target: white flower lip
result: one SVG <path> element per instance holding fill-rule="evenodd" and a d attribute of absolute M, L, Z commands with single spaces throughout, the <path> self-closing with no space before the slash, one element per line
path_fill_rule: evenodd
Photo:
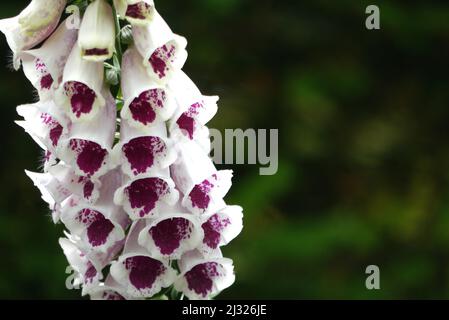
<path fill-rule="evenodd" d="M 149 251 L 152 257 L 159 259 L 168 259 L 175 260 L 179 259 L 184 253 L 194 249 L 200 244 L 204 236 L 199 219 L 190 213 L 181 213 L 187 210 L 178 210 L 174 209 L 169 209 L 158 217 L 153 219 L 148 219 L 147 225 L 139 234 L 138 243 Z"/>
<path fill-rule="evenodd" d="M 87 8 L 82 21 L 79 33 L 79 38 L 78 42 L 81 49 L 81 54 L 84 59 L 92 61 L 104 61 L 112 57 L 115 49 L 115 25 L 112 8 L 105 0 L 94 0 Z"/>
<path fill-rule="evenodd" d="M 13 60 L 14 68 L 18 70 L 21 62 L 19 55 L 21 51 L 33 48 L 47 38 L 56 28 L 65 6 L 67 2 L 66 0 L 32 0 L 30 4 L 16 17 L 0 20 L 0 31 L 4 33 L 9 46 L 13 53 Z"/>
<path fill-rule="evenodd" d="M 185 253 L 178 263 L 181 273 L 174 285 L 176 290 L 185 294 L 190 300 L 204 300 L 216 295 L 233 284 L 235 280 L 233 261 L 230 259 L 222 257 L 221 251 L 217 250 L 208 256 L 204 256 L 199 251 L 195 250 Z"/>
<path fill-rule="evenodd" d="M 111 275 L 117 283 L 126 288 L 126 293 L 134 297 L 143 298 L 151 297 L 163 288 L 172 285 L 176 278 L 176 271 L 169 266 L 168 260 L 160 260 L 152 258 L 147 250 L 138 244 L 138 236 L 145 225 L 144 220 L 137 220 L 131 227 L 123 252 L 117 261 L 113 262 L 110 269 Z"/>
<path fill-rule="evenodd" d="M 114 203 L 117 205 L 122 205 L 124 209 L 132 220 L 136 220 L 153 216 L 157 216 L 160 212 L 164 205 L 173 205 L 179 200 L 179 194 L 175 187 L 173 180 L 169 177 L 169 168 L 161 170 L 158 174 L 154 173 L 137 178 L 131 179 L 115 192 L 114 199 Z"/>
<path fill-rule="evenodd" d="M 163 84 L 167 83 L 174 74 L 182 68 L 187 59 L 188 54 L 186 50 L 187 42 L 185 38 L 173 33 L 169 27 L 156 10 L 153 19 L 147 26 L 133 26 L 133 35 L 135 40 L 135 44 L 137 49 L 143 58 L 143 63 L 146 68 L 148 73 L 155 81 Z"/>

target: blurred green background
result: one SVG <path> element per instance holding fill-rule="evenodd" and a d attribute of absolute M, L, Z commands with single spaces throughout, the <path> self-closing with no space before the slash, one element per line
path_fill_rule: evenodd
<path fill-rule="evenodd" d="M 176 32 L 189 39 L 189 59 L 184 69 L 206 94 L 217 94 L 221 96 L 219 113 L 209 126 L 216 128 L 279 128 L 279 173 L 274 176 L 258 176 L 258 166 L 231 166 L 235 171 L 234 186 L 227 199 L 230 204 L 240 204 L 245 209 L 245 228 L 241 236 L 224 249 L 224 253 L 235 260 L 237 280 L 234 286 L 221 294 L 220 298 L 271 298 L 275 299 L 338 298 L 449 298 L 449 2 L 407 1 L 310 0 L 306 1 L 204 0 L 163 0 L 155 2 L 159 11 Z M 13 121 L 18 118 L 14 106 L 35 100 L 31 86 L 21 72 L 10 72 L 6 40 L 0 40 L 2 115 L 0 129 L 2 139 L 0 201 L 0 298 L 79 298 L 80 292 L 65 289 L 67 263 L 57 243 L 63 228 L 53 225 L 38 192 L 23 173 L 23 169 L 37 170 L 41 151 Z M 365 27 L 365 7 L 376 3 L 381 9 L 381 31 L 368 31 Z M 365 287 L 365 268 L 371 264 L 379 265 L 381 273 L 381 290 L 368 291 Z M 1 1 L 0 18 L 16 15 L 26 5 L 27 1 Z"/>

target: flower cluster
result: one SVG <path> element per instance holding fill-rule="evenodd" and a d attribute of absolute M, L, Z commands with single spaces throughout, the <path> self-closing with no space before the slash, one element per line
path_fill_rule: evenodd
<path fill-rule="evenodd" d="M 54 223 L 63 223 L 67 230 L 59 242 L 76 276 L 74 285 L 82 285 L 82 294 L 95 299 L 122 299 L 169 298 L 209 299 L 231 285 L 235 279 L 232 260 L 223 257 L 220 248 L 235 238 L 242 230 L 242 207 L 226 205 L 223 199 L 231 186 L 232 171 L 217 170 L 208 155 L 210 151 L 209 131 L 206 125 L 216 113 L 218 97 L 204 95 L 181 69 L 187 58 L 187 40 L 173 32 L 156 10 L 152 0 L 74 1 L 82 10 L 82 20 L 79 28 L 73 28 L 65 21 L 60 22 L 67 0 L 34 0 L 17 17 L 1 20 L 0 26 L 13 52 L 14 68 L 23 67 L 24 73 L 38 92 L 39 102 L 16 108 L 23 120 L 17 121 L 44 151 L 43 173 L 25 171 L 42 193 L 42 197 L 49 205 Z"/>

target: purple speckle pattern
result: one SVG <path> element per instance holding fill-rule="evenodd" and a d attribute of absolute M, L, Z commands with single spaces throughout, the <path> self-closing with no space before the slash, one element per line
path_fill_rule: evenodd
<path fill-rule="evenodd" d="M 221 238 L 221 234 L 225 228 L 231 224 L 229 218 L 222 218 L 217 214 L 212 215 L 206 222 L 202 224 L 202 228 L 204 232 L 204 236 L 203 243 L 212 249 L 216 249 L 219 245 Z"/>
<path fill-rule="evenodd" d="M 69 98 L 71 106 L 71 110 L 76 117 L 79 118 L 83 115 L 88 114 L 92 111 L 96 96 L 95 92 L 86 85 L 82 83 L 74 81 L 71 81 L 64 84 L 64 88 L 65 94 Z"/>
<path fill-rule="evenodd" d="M 209 262 L 197 265 L 185 274 L 185 276 L 189 289 L 199 295 L 205 297 L 212 291 L 213 287 L 213 278 L 221 275 L 219 271 L 219 264 L 215 262 Z"/>
<path fill-rule="evenodd" d="M 104 300 L 115 301 L 126 300 L 123 296 L 116 292 L 111 290 L 105 290 L 102 294 L 102 299 Z"/>
<path fill-rule="evenodd" d="M 149 233 L 153 240 L 155 244 L 163 255 L 168 255 L 172 254 L 175 250 L 179 248 L 182 241 L 190 238 L 193 227 L 192 223 L 188 220 L 183 218 L 177 218 L 167 219 L 160 222 L 149 230 Z"/>
<path fill-rule="evenodd" d="M 38 72 L 40 76 L 40 80 L 39 84 L 41 90 L 49 90 L 51 87 L 54 81 L 45 64 L 41 59 L 37 58 L 35 60 L 35 68 L 37 72 Z"/>
<path fill-rule="evenodd" d="M 149 60 L 151 66 L 155 74 L 161 79 L 166 77 L 168 71 L 170 71 L 170 63 L 174 62 L 176 50 L 176 46 L 172 44 L 167 44 L 155 50 L 155 51 L 151 56 Z"/>
<path fill-rule="evenodd" d="M 92 48 L 94 49 L 89 49 L 85 50 L 84 55 L 87 56 L 105 56 L 109 55 L 109 50 L 104 48 Z"/>
<path fill-rule="evenodd" d="M 197 185 L 196 184 L 190 193 L 189 196 L 193 207 L 196 207 L 200 209 L 206 209 L 209 205 L 210 201 L 210 197 L 209 194 L 214 185 L 207 179 L 201 183 Z"/>
<path fill-rule="evenodd" d="M 125 189 L 125 194 L 127 194 L 130 204 L 132 209 L 139 209 L 139 216 L 142 218 L 149 214 L 155 207 L 157 202 L 162 195 L 167 194 L 169 190 L 168 184 L 164 180 L 157 178 L 147 178 L 134 181 L 130 186 Z"/>
<path fill-rule="evenodd" d="M 89 284 L 93 283 L 94 279 L 97 275 L 97 271 L 95 267 L 93 266 L 91 262 L 88 262 L 87 269 L 84 275 L 84 282 L 85 284 Z"/>
<path fill-rule="evenodd" d="M 180 116 L 176 122 L 179 127 L 184 134 L 188 136 L 190 140 L 193 140 L 196 127 L 196 117 L 199 113 L 201 108 L 205 108 L 203 103 L 196 103 L 191 105 L 189 109 Z"/>
<path fill-rule="evenodd" d="M 133 174 L 136 175 L 144 173 L 154 165 L 154 161 L 157 156 L 165 153 L 166 149 L 165 143 L 158 137 L 147 136 L 145 137 L 139 137 L 131 140 L 121 148 L 127 160 L 131 167 Z"/>
<path fill-rule="evenodd" d="M 42 123 L 46 125 L 49 131 L 48 135 L 51 141 L 53 147 L 56 147 L 62 134 L 63 130 L 63 128 L 60 123 L 53 118 L 53 117 L 46 113 L 42 113 L 40 117 L 42 122 Z"/>
<path fill-rule="evenodd" d="M 89 243 L 94 247 L 100 246 L 106 243 L 109 236 L 114 228 L 114 226 L 111 221 L 105 218 L 104 215 L 97 211 L 89 209 L 84 209 L 79 212 L 77 216 L 77 220 L 81 223 L 87 226 L 87 235 Z"/>
<path fill-rule="evenodd" d="M 106 164 L 105 160 L 107 155 L 107 150 L 103 149 L 100 145 L 91 141 L 79 139 L 74 139 L 70 140 L 70 149 L 77 154 L 77 160 L 76 162 L 80 170 L 84 172 L 89 177 L 93 175 L 105 164 Z"/>
<path fill-rule="evenodd" d="M 136 19 L 145 20 L 150 14 L 151 6 L 143 1 L 137 3 L 128 5 L 127 10 L 125 16 L 128 17 Z"/>
<path fill-rule="evenodd" d="M 166 100 L 166 94 L 165 90 L 161 89 L 151 89 L 141 93 L 139 96 L 132 101 L 129 107 L 132 117 L 135 121 L 139 122 L 144 125 L 153 123 L 156 118 L 156 108 L 163 108 Z"/>
<path fill-rule="evenodd" d="M 137 289 L 139 290 L 152 288 L 156 280 L 160 276 L 164 273 L 166 269 L 163 264 L 159 261 L 145 256 L 136 256 L 128 258 L 124 261 L 125 268 L 128 270 L 130 283 Z"/>

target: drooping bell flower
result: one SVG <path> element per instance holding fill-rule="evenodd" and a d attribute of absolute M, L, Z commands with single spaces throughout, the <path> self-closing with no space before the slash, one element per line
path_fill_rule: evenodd
<path fill-rule="evenodd" d="M 41 197 L 48 205 L 52 213 L 52 219 L 55 224 L 60 220 L 60 209 L 63 203 L 66 199 L 72 195 L 69 189 L 50 173 L 41 173 L 33 172 L 25 170 L 26 175 L 32 180 L 34 185 L 38 188 L 41 193 Z"/>
<path fill-rule="evenodd" d="M 65 164 L 62 161 L 48 169 L 48 173 L 58 180 L 63 186 L 70 191 L 72 195 L 75 195 L 85 202 L 89 204 L 95 204 L 99 198 L 100 192 L 100 188 L 102 183 L 100 180 L 96 181 L 93 181 L 87 177 L 77 175 L 72 167 Z"/>
<path fill-rule="evenodd" d="M 71 267 L 75 273 L 72 285 L 76 286 L 81 285 L 82 287 L 82 295 L 90 294 L 92 291 L 97 289 L 103 277 L 103 269 L 112 262 L 112 261 L 123 248 L 124 242 L 118 242 L 113 246 L 111 246 L 107 252 L 87 252 L 81 243 L 79 238 L 66 232 L 65 233 L 66 238 L 60 238 L 59 243 Z"/>
<path fill-rule="evenodd" d="M 126 294 L 125 288 L 118 284 L 110 274 L 106 279 L 104 283 L 100 283 L 97 287 L 92 288 L 89 293 L 91 300 L 111 300 L 115 301 L 122 300 L 130 300 L 133 298 Z"/>
<path fill-rule="evenodd" d="M 236 237 L 239 235 L 243 227 L 243 217 L 242 208 L 239 206 L 226 206 L 225 208 L 216 212 L 205 215 L 201 217 L 202 223 L 201 227 L 202 227 L 204 234 L 202 241 L 202 245 L 198 246 L 199 250 L 204 254 L 208 254 L 222 246 L 226 245 Z"/>
<path fill-rule="evenodd" d="M 133 32 L 134 42 L 137 49 L 143 58 L 143 63 L 146 68 L 149 75 L 156 81 L 160 83 L 167 83 L 174 73 L 182 68 L 187 59 L 188 54 L 186 50 L 187 42 L 185 38 L 173 33 L 170 28 L 156 10 L 152 21 L 146 26 L 133 26 Z"/>
<path fill-rule="evenodd" d="M 122 170 L 128 177 L 132 178 L 149 174 L 153 172 L 159 173 L 162 169 L 166 169 L 176 160 L 176 153 L 172 147 L 171 140 L 168 139 L 166 127 L 163 121 L 146 129 L 145 133 L 130 126 L 127 121 L 122 121 L 121 125 L 120 142 L 114 148 L 113 152 L 116 163 L 120 165 Z"/>
<path fill-rule="evenodd" d="M 144 129 L 155 123 L 167 121 L 172 115 L 177 106 L 175 101 L 165 87 L 157 82 L 149 76 L 142 62 L 142 57 L 134 47 L 130 47 L 125 53 L 122 60 L 122 80 L 121 85 L 124 101 L 124 105 L 121 114 L 121 118 L 127 120 L 129 124 L 137 128 Z"/>
<path fill-rule="evenodd" d="M 130 221 L 127 215 L 122 208 L 114 205 L 113 200 L 114 191 L 121 183 L 121 173 L 117 170 L 113 170 L 101 178 L 100 196 L 97 202 L 93 205 L 80 200 L 75 205 L 71 204 L 61 210 L 61 220 L 65 225 L 72 235 L 79 237 L 81 242 L 88 251 L 106 252 L 118 242 L 122 241 L 125 237 L 125 230 Z"/>
<path fill-rule="evenodd" d="M 44 171 L 48 171 L 49 168 L 56 163 L 56 151 L 60 143 L 68 134 L 69 120 L 56 104 L 52 100 L 40 101 L 36 103 L 17 107 L 17 113 L 25 119 L 15 122 L 22 127 L 45 152 L 45 159 Z"/>
<path fill-rule="evenodd" d="M 171 286 L 176 278 L 176 271 L 170 267 L 168 260 L 161 260 L 153 258 L 149 252 L 143 247 L 138 244 L 138 236 L 145 225 L 145 221 L 139 220 L 132 225 L 123 252 L 120 256 L 117 261 L 113 262 L 110 269 L 110 273 L 117 283 L 126 288 L 126 293 L 132 297 L 141 298 L 148 298 L 158 293 L 161 289 Z"/>
<path fill-rule="evenodd" d="M 205 214 L 219 210 L 225 207 L 226 205 L 223 199 L 232 185 L 232 170 L 223 170 L 217 171 L 211 159 L 204 152 L 199 145 L 194 142 L 188 142 L 178 146 L 179 150 L 178 158 L 171 168 L 171 174 L 176 186 L 183 194 L 182 205 L 191 212 L 197 214 Z"/>
<path fill-rule="evenodd" d="M 104 76 L 103 63 L 88 61 L 82 58 L 81 54 L 81 50 L 79 46 L 75 44 L 68 59 L 64 70 L 62 82 L 55 94 L 55 100 L 57 104 L 62 106 L 66 109 L 68 114 L 73 122 L 92 120 L 105 105 L 105 98 L 102 94 L 104 83 Z"/>
<path fill-rule="evenodd" d="M 131 24 L 136 25 L 145 25 L 149 23 L 152 19 L 154 14 L 154 0 L 114 0 L 114 5 L 119 15 L 123 18 L 128 20 Z"/>
<path fill-rule="evenodd" d="M 192 300 L 203 300 L 212 298 L 220 292 L 233 284 L 235 280 L 234 268 L 232 260 L 227 258 L 223 258 L 221 252 L 217 249 L 213 254 L 206 256 L 202 255 L 198 250 L 187 252 L 178 262 L 181 274 L 179 278 L 175 282 L 174 286 L 176 290 L 185 294 L 185 296 Z"/>
<path fill-rule="evenodd" d="M 177 101 L 178 107 L 170 121 L 169 127 L 170 135 L 173 139 L 179 139 L 186 138 L 190 140 L 195 140 L 200 141 L 203 139 L 209 139 L 209 130 L 205 125 L 212 119 L 217 112 L 217 103 L 220 97 L 216 96 L 203 96 L 198 88 L 188 76 L 184 72 L 180 71 L 175 74 L 169 84 L 169 88 L 174 94 Z"/>
<path fill-rule="evenodd" d="M 115 25 L 113 13 L 111 6 L 104 0 L 95 0 L 87 7 L 81 25 L 79 33 L 79 40 L 78 42 L 81 49 L 81 55 L 85 60 L 96 61 L 105 61 L 112 57 L 115 50 Z"/>
<path fill-rule="evenodd" d="M 5 34 L 9 46 L 13 53 L 13 64 L 15 69 L 18 70 L 20 66 L 20 59 L 19 55 L 21 51 L 31 49 L 46 39 L 54 30 L 57 26 L 60 18 L 67 2 L 66 0 L 32 0 L 30 4 L 16 17 L 0 20 L 0 31 Z"/>
<path fill-rule="evenodd" d="M 68 57 L 77 39 L 77 29 L 68 29 L 65 20 L 58 28 L 44 43 L 40 48 L 25 51 L 19 54 L 22 60 L 24 73 L 38 92 L 41 100 L 52 98 L 53 91 L 59 84 L 62 80 L 63 71 Z"/>
<path fill-rule="evenodd" d="M 114 198 L 115 204 L 122 205 L 124 209 L 132 220 L 140 219 L 158 215 L 163 207 L 166 205 L 170 206 L 175 205 L 179 198 L 179 194 L 175 187 L 173 180 L 169 177 L 169 168 L 163 170 L 158 174 L 152 174 L 133 179 L 129 179 L 127 183 L 116 191 Z"/>
<path fill-rule="evenodd" d="M 159 259 L 164 259 L 177 260 L 186 252 L 193 250 L 200 244 L 204 236 L 201 226 L 199 218 L 189 213 L 182 213 L 186 211 L 180 208 L 172 207 L 174 208 L 167 208 L 164 213 L 155 218 L 147 219 L 147 224 L 143 230 L 139 233 L 138 243 L 149 251 L 152 257 Z"/>
<path fill-rule="evenodd" d="M 116 109 L 115 102 L 109 91 L 105 90 L 104 95 L 107 99 L 105 107 L 101 109 L 93 120 L 72 123 L 69 133 L 67 138 L 62 141 L 57 151 L 59 158 L 74 168 L 76 173 L 81 176 L 86 176 L 94 180 L 96 180 L 111 169 L 113 165 L 110 153 L 114 141 L 116 126 Z"/>

